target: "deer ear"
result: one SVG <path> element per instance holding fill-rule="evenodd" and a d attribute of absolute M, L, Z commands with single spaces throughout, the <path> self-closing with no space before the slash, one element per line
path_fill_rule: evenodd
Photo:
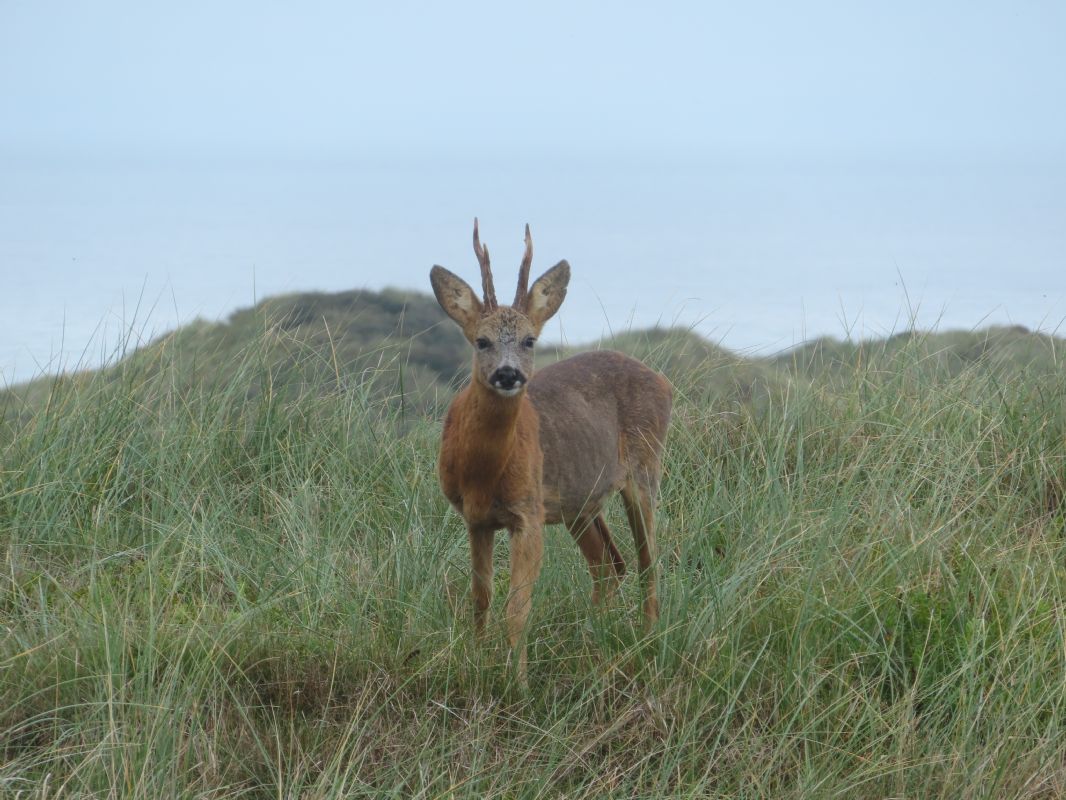
<path fill-rule="evenodd" d="M 570 278 L 570 268 L 568 262 L 563 260 L 550 269 L 534 282 L 528 293 L 524 311 L 538 332 L 546 321 L 556 313 L 564 299 Z"/>
<path fill-rule="evenodd" d="M 475 293 L 467 283 L 460 278 L 441 266 L 434 266 L 429 276 L 437 301 L 446 314 L 459 325 L 468 340 L 473 341 L 477 323 L 482 313 L 483 308 Z"/>

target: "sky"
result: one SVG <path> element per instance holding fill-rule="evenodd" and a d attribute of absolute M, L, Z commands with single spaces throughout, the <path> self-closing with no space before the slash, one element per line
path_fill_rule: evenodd
<path fill-rule="evenodd" d="M 832 158 L 874 151 L 890 153 L 960 153 L 976 157 L 1063 158 L 1066 139 L 1066 4 L 1059 2 L 775 2 L 611 3 L 540 2 L 530 6 L 502 3 L 220 2 L 70 2 L 3 0 L 0 4 L 0 93 L 5 121 L 0 136 L 8 148 L 110 148 L 137 152 L 161 149 L 304 154 L 376 153 L 518 158 L 554 155 L 710 156 L 733 151 L 806 152 Z"/>
<path fill-rule="evenodd" d="M 536 271 L 566 256 L 575 270 L 569 297 L 548 335 L 578 343 L 630 326 L 679 323 L 743 352 L 774 352 L 818 335 L 886 335 L 910 324 L 965 328 L 1012 323 L 1063 333 L 1066 323 L 1066 2 L 955 2 L 539 3 L 151 2 L 0 0 L 0 267 L 7 291 L 0 296 L 0 384 L 77 361 L 101 328 L 128 326 L 130 308 L 145 302 L 155 316 L 146 337 L 199 316 L 215 320 L 270 293 L 393 286 L 428 291 L 427 268 L 437 262 L 474 279 L 469 226 L 478 215 L 504 284 L 521 255 L 523 224 L 533 226 Z"/>

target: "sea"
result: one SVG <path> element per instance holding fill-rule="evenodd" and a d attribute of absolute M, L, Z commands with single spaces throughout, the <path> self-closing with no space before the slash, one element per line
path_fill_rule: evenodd
<path fill-rule="evenodd" d="M 933 155 L 796 158 L 786 155 L 686 158 L 663 155 L 516 158 L 252 156 L 243 154 L 174 156 L 35 152 L 0 156 L 0 385 L 10 385 L 43 375 L 96 366 L 193 319 L 219 320 L 266 297 L 283 293 L 393 287 L 429 292 L 428 270 L 439 263 L 477 285 L 478 273 L 470 242 L 475 215 L 492 256 L 498 295 L 508 298 L 523 250 L 524 224 L 531 224 L 535 274 L 566 258 L 573 269 L 568 299 L 541 339 L 579 344 L 633 328 L 681 325 L 739 353 L 765 356 L 820 336 L 865 339 L 916 328 L 944 330 L 1010 325 L 1066 335 L 1066 162 Z"/>

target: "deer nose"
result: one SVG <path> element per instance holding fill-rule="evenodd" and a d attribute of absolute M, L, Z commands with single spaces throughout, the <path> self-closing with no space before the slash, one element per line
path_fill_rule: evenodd
<path fill-rule="evenodd" d="M 510 366 L 502 366 L 495 370 L 490 379 L 491 384 L 496 387 L 503 390 L 510 390 L 525 383 L 525 377 L 520 371 Z"/>

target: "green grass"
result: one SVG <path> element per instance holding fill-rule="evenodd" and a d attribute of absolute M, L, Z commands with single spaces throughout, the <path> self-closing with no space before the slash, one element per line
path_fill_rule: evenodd
<path fill-rule="evenodd" d="M 499 627 L 480 644 L 471 636 L 466 536 L 436 484 L 437 410 L 424 416 L 399 406 L 390 369 L 334 370 L 324 385 L 278 379 L 270 330 L 227 362 L 223 379 L 189 382 L 187 356 L 175 347 L 123 361 L 102 372 L 40 384 L 33 404 L 10 394 L 0 444 L 0 797 L 795 797 L 1054 797 L 1066 795 L 1066 410 L 1066 374 L 1051 338 L 1021 359 L 948 358 L 937 336 L 867 344 L 825 361 L 805 350 L 778 361 L 744 361 L 675 333 L 647 335 L 625 345 L 671 373 L 679 395 L 667 450 L 660 519 L 662 622 L 651 635 L 641 635 L 636 580 L 627 578 L 618 607 L 590 609 L 590 578 L 565 530 L 551 528 L 530 622 L 528 691 L 515 685 Z M 636 562 L 619 506 L 608 519 L 630 564 Z M 498 622 L 506 583 L 507 549 L 501 533 L 495 611 Z"/>

